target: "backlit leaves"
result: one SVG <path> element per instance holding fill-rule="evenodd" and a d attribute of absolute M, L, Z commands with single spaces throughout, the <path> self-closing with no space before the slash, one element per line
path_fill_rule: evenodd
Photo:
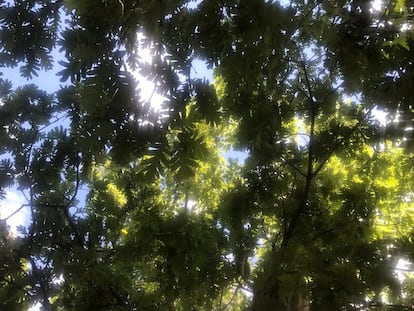
<path fill-rule="evenodd" d="M 20 66 L 22 75 L 28 78 L 52 67 L 52 50 L 56 45 L 64 54 L 58 79 L 68 84 L 52 95 L 32 84 L 15 87 L 5 78 L 0 80 L 0 194 L 4 196 L 7 190 L 20 191 L 27 220 L 18 233 L 9 233 L 2 204 L 0 236 L 0 299 L 2 309 L 13 310 L 39 301 L 45 309 L 90 310 L 194 310 L 298 310 L 309 304 L 316 310 L 371 310 L 392 306 L 410 307 L 412 276 L 408 271 L 406 280 L 397 280 L 395 269 L 402 258 L 413 261 L 412 124 L 412 9 L 409 1 L 390 1 L 373 8 L 370 1 L 297 1 L 285 2 L 248 0 L 202 1 L 22 1 L 2 3 L 0 15 L 2 45 L 0 63 L 4 66 Z M 136 70 L 155 84 L 153 90 L 165 97 L 159 114 L 139 97 L 141 85 L 131 70 Z M 214 83 L 199 77 L 194 59 L 214 70 Z M 235 149 L 243 151 L 247 158 L 243 164 L 223 158 Z M 150 48 L 152 60 L 142 58 L 142 47 Z M 385 123 L 377 120 L 376 111 L 388 114 Z"/>

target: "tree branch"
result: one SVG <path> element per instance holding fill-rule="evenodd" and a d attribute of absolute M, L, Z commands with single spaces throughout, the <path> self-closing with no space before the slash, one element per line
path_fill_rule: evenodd
<path fill-rule="evenodd" d="M 308 154 L 308 164 L 305 183 L 304 191 L 301 202 L 297 210 L 292 219 L 288 225 L 282 241 L 282 246 L 286 247 L 293 234 L 294 229 L 298 221 L 300 216 L 306 207 L 308 202 L 309 195 L 311 183 L 314 176 L 313 168 L 314 156 L 314 150 L 315 122 L 317 110 L 316 102 L 314 100 L 310 82 L 305 65 L 306 64 L 302 63 L 305 79 L 305 84 L 307 88 L 308 94 L 308 99 L 311 106 L 310 111 L 311 115 L 310 126 Z"/>
<path fill-rule="evenodd" d="M 0 219 L 0 221 L 6 221 L 15 215 L 19 212 L 25 207 L 27 207 L 30 205 L 28 204 L 23 204 L 12 213 L 8 216 L 2 219 Z"/>
<path fill-rule="evenodd" d="M 297 172 L 302 176 L 306 178 L 307 175 L 299 168 L 295 165 L 288 159 L 286 158 L 282 155 L 281 156 L 282 160 L 284 161 Z"/>
<path fill-rule="evenodd" d="M 361 119 L 358 121 L 344 137 L 342 140 L 337 140 L 333 146 L 327 153 L 328 153 L 326 157 L 325 158 L 314 171 L 314 175 L 317 175 L 325 165 L 332 155 L 338 150 L 342 143 L 347 141 L 359 128 L 363 122 L 364 122 L 375 106 L 376 105 L 371 105 L 371 106 Z"/>

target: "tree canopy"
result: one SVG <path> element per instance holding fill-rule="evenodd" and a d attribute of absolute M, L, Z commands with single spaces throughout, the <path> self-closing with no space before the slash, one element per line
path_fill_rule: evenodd
<path fill-rule="evenodd" d="M 232 0 L 17 0 L 0 2 L 0 66 L 18 69 L 28 84 L 15 86 L 5 74 L 0 77 L 0 196 L 4 200 L 9 191 L 19 192 L 26 202 L 14 212 L 29 209 L 30 219 L 14 233 L 6 223 L 10 216 L 2 203 L 0 211 L 0 310 L 23 310 L 37 303 L 45 310 L 411 310 L 414 303 L 414 274 L 397 263 L 414 261 L 414 151 L 413 136 L 414 35 L 413 28 L 414 2 L 410 0 L 300 0 L 296 1 Z M 159 112 L 140 96 L 140 83 L 133 72 L 139 72 L 152 82 L 165 101 Z M 63 83 L 59 90 L 47 92 L 31 81 L 33 76 L 60 66 L 57 77 Z M 214 82 L 194 76 L 195 61 L 202 61 L 214 74 Z M 247 158 L 243 163 L 223 157 L 230 149 L 244 152 Z M 141 58 L 143 48 L 151 50 L 151 61 Z M 379 113 L 386 115 L 386 121 L 379 120 Z"/>

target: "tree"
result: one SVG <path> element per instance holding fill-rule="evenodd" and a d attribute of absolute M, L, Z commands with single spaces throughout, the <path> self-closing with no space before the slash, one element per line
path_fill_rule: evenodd
<path fill-rule="evenodd" d="M 397 262 L 402 259 L 414 260 L 412 200 L 412 105 L 410 101 L 413 59 L 412 8 L 411 1 L 391 0 L 376 8 L 368 1 L 296 1 L 286 2 L 250 0 L 169 1 L 77 0 L 60 1 L 23 0 L 1 3 L 1 66 L 19 67 L 22 76 L 29 78 L 54 66 L 52 49 L 59 48 L 64 54 L 59 75 L 65 86 L 50 95 L 32 83 L 14 88 L 8 78 L 0 79 L 1 196 L 9 186 L 24 195 L 32 215 L 29 224 L 12 235 L 2 212 L 0 227 L 0 308 L 13 311 L 40 302 L 44 310 L 406 310 L 412 307 L 413 274 L 408 269 L 403 280 L 396 278 Z M 153 82 L 166 100 L 161 114 L 141 100 L 131 71 L 139 70 Z M 215 71 L 213 83 L 192 76 L 192 63 L 199 58 Z M 232 148 L 244 151 L 248 157 L 244 164 L 223 160 L 223 152 Z M 150 47 L 153 57 L 151 64 L 139 60 L 140 46 Z M 387 112 L 386 125 L 377 121 L 374 111 Z M 146 34 L 140 43 L 137 32 Z"/>

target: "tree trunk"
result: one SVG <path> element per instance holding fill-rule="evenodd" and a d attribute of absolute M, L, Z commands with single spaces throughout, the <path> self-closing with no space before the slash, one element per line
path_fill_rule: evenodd
<path fill-rule="evenodd" d="M 292 296 L 286 303 L 286 311 L 309 311 L 310 307 L 309 301 L 306 300 L 303 296 L 301 292 L 297 291 L 292 295 Z"/>

